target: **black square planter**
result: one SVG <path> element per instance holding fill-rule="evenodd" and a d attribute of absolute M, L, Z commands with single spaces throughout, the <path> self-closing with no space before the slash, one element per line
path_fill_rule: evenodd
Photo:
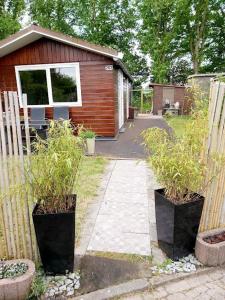
<path fill-rule="evenodd" d="M 200 221 L 204 201 L 204 197 L 197 194 L 193 194 L 193 200 L 189 202 L 180 204 L 175 204 L 169 201 L 164 195 L 164 189 L 155 190 L 155 198 L 156 220 L 158 242 L 159 246 L 166 254 L 170 259 L 176 260 L 189 254 L 193 253 L 194 249 Z"/>
<path fill-rule="evenodd" d="M 72 208 L 69 212 L 57 213 L 37 214 L 38 205 L 37 203 L 35 207 L 32 214 L 38 246 L 43 266 L 45 272 L 49 274 L 65 274 L 66 271 L 73 272 L 74 266 L 74 258 L 75 236 L 75 217 L 76 199 L 76 195 L 72 195 L 74 204 Z"/>

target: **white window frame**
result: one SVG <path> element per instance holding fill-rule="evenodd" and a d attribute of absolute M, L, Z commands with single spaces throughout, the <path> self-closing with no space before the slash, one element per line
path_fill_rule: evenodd
<path fill-rule="evenodd" d="M 47 87 L 48 93 L 48 98 L 49 104 L 35 105 L 26 105 L 29 107 L 52 107 L 67 106 L 72 107 L 70 106 L 81 107 L 82 105 L 81 89 L 80 76 L 80 70 L 79 63 L 75 62 L 77 63 L 65 63 L 47 64 L 25 65 L 15 66 L 16 79 L 17 85 L 18 95 L 19 97 L 20 107 L 23 108 L 22 91 L 21 82 L 19 72 L 24 71 L 45 70 L 46 72 Z M 74 67 L 76 76 L 77 92 L 77 101 L 75 102 L 54 102 L 53 100 L 52 87 L 50 69 L 55 68 L 59 68 L 61 67 Z"/>

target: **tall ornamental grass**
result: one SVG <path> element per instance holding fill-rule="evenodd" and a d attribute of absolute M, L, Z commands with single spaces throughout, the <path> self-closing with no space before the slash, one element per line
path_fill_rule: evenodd
<path fill-rule="evenodd" d="M 195 101 L 195 107 L 190 120 L 185 127 L 184 134 L 180 138 L 170 134 L 165 130 L 158 128 L 150 128 L 142 132 L 145 145 L 150 152 L 149 161 L 154 171 L 159 182 L 165 189 L 165 196 L 173 202 L 176 203 L 183 203 L 191 200 L 193 196 L 193 192 L 197 192 L 202 193 L 205 185 L 205 175 L 207 170 L 204 157 L 205 143 L 208 129 L 207 118 L 207 101 L 204 100 L 200 101 Z"/>
<path fill-rule="evenodd" d="M 69 121 L 51 121 L 47 139 L 38 138 L 32 145 L 33 152 L 26 165 L 26 176 L 27 182 L 34 197 L 39 204 L 39 213 L 52 213 L 68 211 L 73 204 L 70 196 L 74 193 L 75 185 L 78 172 L 83 153 L 83 148 L 80 139 L 74 135 L 74 129 Z"/>

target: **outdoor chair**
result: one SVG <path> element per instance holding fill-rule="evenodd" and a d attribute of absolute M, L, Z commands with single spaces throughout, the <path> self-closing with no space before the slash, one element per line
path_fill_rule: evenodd
<path fill-rule="evenodd" d="M 69 120 L 69 107 L 54 107 L 53 118 L 55 120 L 63 119 L 64 120 Z"/>
<path fill-rule="evenodd" d="M 31 140 L 35 139 L 37 135 L 41 137 L 42 139 L 46 139 L 47 137 L 47 130 L 49 126 L 49 124 L 46 118 L 45 117 L 45 108 L 41 107 L 36 107 L 30 109 L 30 117 L 29 124 L 30 134 Z"/>
<path fill-rule="evenodd" d="M 39 108 L 31 108 L 31 112 L 30 117 L 29 127 L 41 130 L 42 129 L 46 129 L 48 126 L 47 120 L 45 118 L 45 108 L 40 107 L 42 108 L 37 107 Z"/>

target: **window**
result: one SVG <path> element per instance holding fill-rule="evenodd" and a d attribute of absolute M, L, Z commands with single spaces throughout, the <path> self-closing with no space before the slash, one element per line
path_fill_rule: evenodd
<path fill-rule="evenodd" d="M 81 99 L 80 80 L 79 63 L 67 63 L 65 64 L 34 65 L 22 66 L 15 66 L 18 91 L 20 102 L 21 107 L 23 107 L 22 98 L 22 94 L 27 94 L 27 105 L 30 107 L 37 106 L 35 107 L 48 106 L 82 106 Z"/>

